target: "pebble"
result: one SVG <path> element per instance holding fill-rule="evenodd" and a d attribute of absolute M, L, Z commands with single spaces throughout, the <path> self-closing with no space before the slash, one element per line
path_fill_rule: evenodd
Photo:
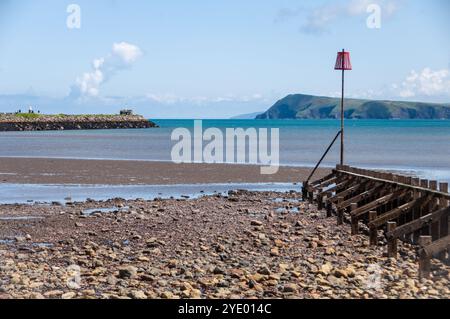
<path fill-rule="evenodd" d="M 147 299 L 147 295 L 142 291 L 138 290 L 135 290 L 130 293 L 129 297 L 133 299 Z"/>
<path fill-rule="evenodd" d="M 76 297 L 76 293 L 74 292 L 68 292 L 64 294 L 61 297 L 61 299 L 72 299 Z"/>
<path fill-rule="evenodd" d="M 279 249 L 276 247 L 275 247 L 271 249 L 270 254 L 270 255 L 275 257 L 280 255 Z"/>
<path fill-rule="evenodd" d="M 136 267 L 132 266 L 128 266 L 119 269 L 119 278 L 123 279 L 127 279 L 136 277 L 138 271 Z"/>
<path fill-rule="evenodd" d="M 297 292 L 298 288 L 298 286 L 294 284 L 285 284 L 283 287 L 283 292 L 288 293 L 293 293 Z"/>

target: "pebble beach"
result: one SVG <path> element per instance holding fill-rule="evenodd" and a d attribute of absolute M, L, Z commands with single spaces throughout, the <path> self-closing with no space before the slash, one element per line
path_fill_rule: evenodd
<path fill-rule="evenodd" d="M 0 205 L 0 298 L 53 299 L 194 299 L 215 298 L 238 299 L 301 298 L 312 299 L 337 298 L 450 298 L 450 268 L 433 259 L 431 280 L 419 281 L 416 248 L 406 244 L 399 244 L 399 256 L 397 260 L 387 258 L 384 237 L 380 231 L 378 247 L 369 246 L 368 237 L 363 234 L 351 238 L 349 225 L 337 227 L 335 218 L 326 218 L 325 212 L 301 200 L 301 194 L 294 191 L 286 193 L 234 191 L 226 195 L 205 196 L 195 199 L 157 199 L 152 201 L 115 199 L 110 200 L 26 205 Z"/>

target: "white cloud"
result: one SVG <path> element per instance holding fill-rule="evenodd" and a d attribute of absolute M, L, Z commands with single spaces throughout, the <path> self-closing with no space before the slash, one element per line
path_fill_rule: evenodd
<path fill-rule="evenodd" d="M 75 84 L 72 88 L 71 96 L 78 97 L 86 96 L 91 97 L 95 97 L 99 95 L 101 85 L 105 83 L 120 71 L 131 67 L 143 54 L 141 49 L 135 45 L 124 42 L 114 43 L 112 50 L 107 56 L 96 59 L 92 62 L 92 71 L 84 73 L 83 75 L 77 78 Z"/>
<path fill-rule="evenodd" d="M 331 3 L 311 8 L 285 9 L 280 10 L 274 21 L 278 22 L 300 16 L 302 16 L 303 22 L 300 29 L 303 32 L 315 34 L 320 34 L 330 32 L 333 24 L 339 20 L 368 15 L 367 8 L 371 5 L 375 4 L 380 5 L 382 16 L 387 18 L 393 15 L 398 9 L 402 0 L 349 0 L 342 3 Z"/>
<path fill-rule="evenodd" d="M 114 43 L 113 48 L 113 54 L 121 58 L 126 64 L 130 64 L 135 62 L 138 58 L 142 56 L 142 52 L 140 48 L 134 45 L 124 42 L 120 42 L 122 43 Z"/>
<path fill-rule="evenodd" d="M 418 96 L 426 96 L 430 97 L 435 96 L 450 95 L 450 73 L 449 69 L 443 69 L 434 71 L 429 68 L 425 68 L 421 71 L 417 72 L 413 69 L 400 86 L 396 85 L 393 87 L 399 89 L 399 95 L 404 98 L 408 98 Z"/>

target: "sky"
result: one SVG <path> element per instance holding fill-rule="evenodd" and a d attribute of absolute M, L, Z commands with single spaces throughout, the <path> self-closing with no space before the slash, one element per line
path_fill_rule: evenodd
<path fill-rule="evenodd" d="M 155 118 L 225 118 L 240 114 L 264 111 L 286 95 L 298 93 L 338 97 L 340 89 L 340 73 L 334 70 L 336 52 L 344 48 L 351 52 L 353 68 L 346 76 L 346 96 L 357 98 L 387 99 L 450 103 L 450 0 L 345 0 L 339 1 L 261 0 L 168 0 L 164 1 L 78 0 L 0 0 L 0 112 L 8 112 L 31 105 L 45 113 L 114 113 L 123 108 L 129 107 L 144 115 Z"/>

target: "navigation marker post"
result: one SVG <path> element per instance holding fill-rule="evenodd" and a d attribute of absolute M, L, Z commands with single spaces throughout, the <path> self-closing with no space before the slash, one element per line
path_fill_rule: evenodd
<path fill-rule="evenodd" d="M 344 165 L 344 90 L 345 70 L 352 70 L 352 67 L 350 59 L 350 53 L 345 51 L 345 48 L 340 52 L 338 52 L 337 58 L 335 66 L 335 70 L 342 70 L 342 85 L 341 108 L 341 142 L 340 165 Z"/>

